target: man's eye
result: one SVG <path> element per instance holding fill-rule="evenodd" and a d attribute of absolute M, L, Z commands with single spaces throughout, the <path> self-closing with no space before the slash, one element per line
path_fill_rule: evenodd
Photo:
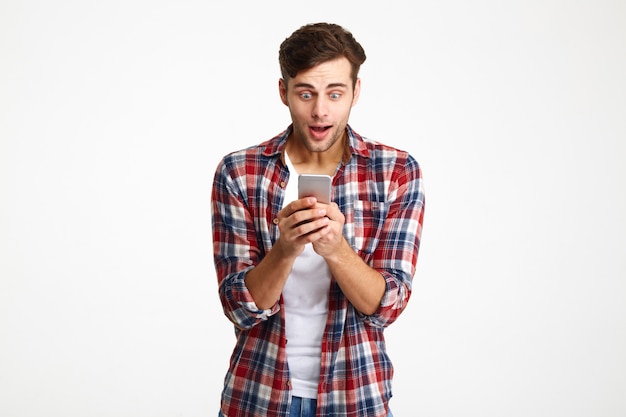
<path fill-rule="evenodd" d="M 302 93 L 301 95 L 301 99 L 302 98 L 306 100 L 310 99 L 313 96 L 309 93 Z"/>
<path fill-rule="evenodd" d="M 331 99 L 339 99 L 341 96 L 341 94 L 339 93 L 331 93 L 330 96 Z"/>

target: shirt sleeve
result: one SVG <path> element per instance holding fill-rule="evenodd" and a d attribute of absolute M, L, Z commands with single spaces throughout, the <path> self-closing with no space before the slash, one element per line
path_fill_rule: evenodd
<path fill-rule="evenodd" d="M 405 308 L 410 297 L 412 288 L 412 280 L 415 273 L 422 229 L 425 201 L 421 169 L 416 160 L 407 154 L 406 158 L 397 158 L 387 193 L 389 205 L 382 229 L 378 246 L 372 254 L 368 263 L 375 269 L 381 273 L 386 282 L 386 288 L 379 309 L 372 316 L 365 316 L 365 320 L 370 324 L 377 327 L 386 327 L 395 321 Z"/>
<path fill-rule="evenodd" d="M 214 178 L 211 196 L 212 229 L 213 243 L 213 255 L 215 268 L 217 275 L 219 295 L 225 316 L 239 329 L 248 329 L 265 320 L 279 310 L 278 301 L 272 308 L 263 310 L 257 307 L 245 283 L 245 276 L 247 272 L 260 262 L 262 255 L 254 225 L 253 215 L 247 204 L 247 188 L 245 182 L 245 175 L 238 175 L 235 164 L 228 164 L 223 160 L 217 167 Z"/>

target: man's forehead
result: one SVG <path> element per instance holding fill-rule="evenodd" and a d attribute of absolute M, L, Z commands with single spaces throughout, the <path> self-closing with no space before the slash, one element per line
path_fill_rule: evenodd
<path fill-rule="evenodd" d="M 304 71 L 300 71 L 295 77 L 289 80 L 289 84 L 295 88 L 301 87 L 321 89 L 338 88 L 347 88 L 352 85 L 351 72 L 351 66 L 348 60 L 344 56 L 342 58 L 324 62 Z"/>

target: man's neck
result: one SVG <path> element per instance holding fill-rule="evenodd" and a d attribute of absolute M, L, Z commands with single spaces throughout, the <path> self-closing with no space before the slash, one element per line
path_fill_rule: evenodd
<path fill-rule="evenodd" d="M 342 160 L 345 153 L 346 139 L 345 137 L 337 143 L 338 146 L 324 152 L 312 152 L 306 149 L 291 137 L 288 140 L 285 148 L 291 162 L 298 173 L 319 174 L 334 175 L 338 166 Z"/>

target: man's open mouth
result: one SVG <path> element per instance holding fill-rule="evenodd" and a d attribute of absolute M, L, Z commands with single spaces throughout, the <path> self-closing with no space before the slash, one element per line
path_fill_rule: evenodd
<path fill-rule="evenodd" d="M 325 131 L 331 128 L 330 127 L 330 126 L 312 126 L 309 128 L 315 132 L 320 133 L 326 132 Z"/>

